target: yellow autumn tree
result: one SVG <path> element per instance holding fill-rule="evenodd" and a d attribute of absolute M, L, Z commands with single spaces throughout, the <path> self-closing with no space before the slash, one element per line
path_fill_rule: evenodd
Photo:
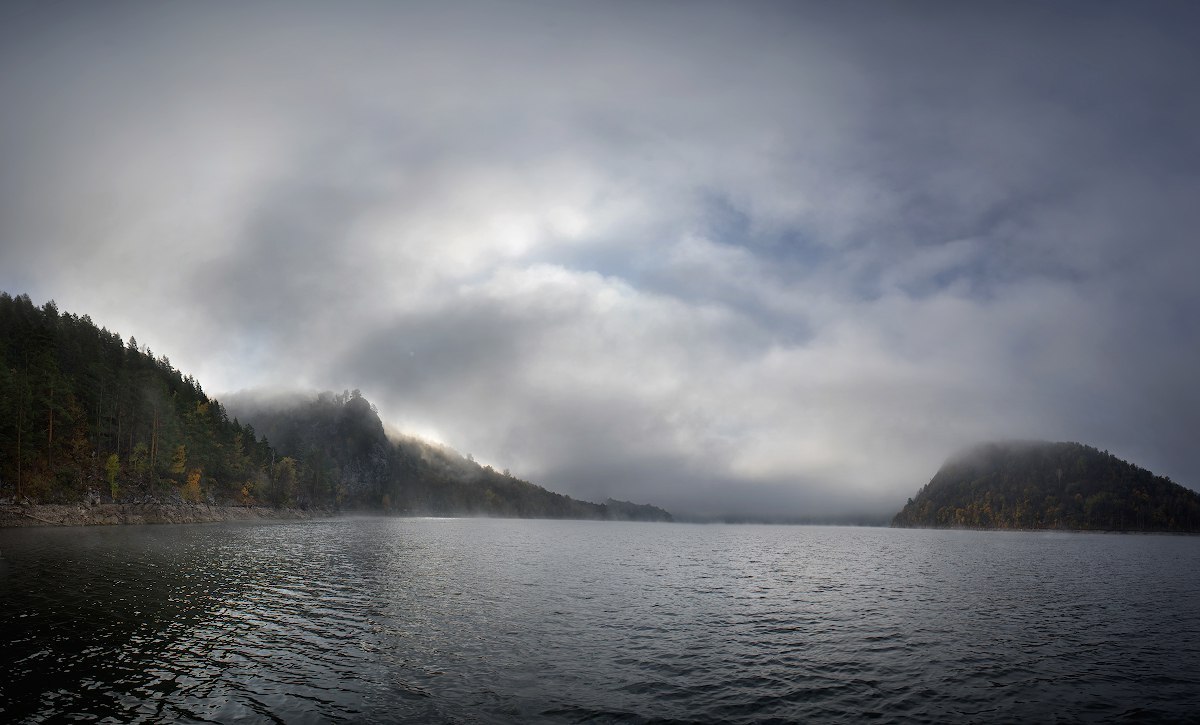
<path fill-rule="evenodd" d="M 200 483 L 202 475 L 202 471 L 197 467 L 188 472 L 186 485 L 183 487 L 182 496 L 185 501 L 196 503 L 200 502 L 202 497 Z"/>
<path fill-rule="evenodd" d="M 187 462 L 187 451 L 185 445 L 178 445 L 175 450 L 172 459 L 170 470 L 172 474 L 181 475 L 185 473 Z"/>
<path fill-rule="evenodd" d="M 274 481 L 272 487 L 272 503 L 278 506 L 294 506 L 298 480 L 295 460 L 290 457 L 285 457 L 276 464 L 274 472 Z"/>
<path fill-rule="evenodd" d="M 120 461 L 116 453 L 109 455 L 106 462 L 106 474 L 110 489 L 111 497 L 116 500 L 119 493 L 119 486 L 117 482 L 117 477 L 120 472 Z"/>

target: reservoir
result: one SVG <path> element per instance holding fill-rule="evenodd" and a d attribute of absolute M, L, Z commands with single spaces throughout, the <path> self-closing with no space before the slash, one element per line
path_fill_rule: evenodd
<path fill-rule="evenodd" d="M 128 722 L 451 722 L 849 721 L 1187 720 L 1200 713 L 1200 537 L 1172 536 L 629 523 L 534 520 L 349 518 L 319 521 L 0 530 L 0 720 L 26 722 L 68 718 Z"/>

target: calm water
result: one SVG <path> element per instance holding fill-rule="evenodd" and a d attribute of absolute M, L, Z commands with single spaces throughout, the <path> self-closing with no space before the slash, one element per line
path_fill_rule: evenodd
<path fill-rule="evenodd" d="M 0 624 L 5 642 L 0 660 L 0 720 L 34 721 L 70 717 L 116 721 L 358 721 L 481 722 L 862 720 L 945 721 L 1197 719 L 1200 708 L 1200 537 L 914 531 L 874 529 L 479 520 L 368 519 L 313 522 L 0 531 Z"/>

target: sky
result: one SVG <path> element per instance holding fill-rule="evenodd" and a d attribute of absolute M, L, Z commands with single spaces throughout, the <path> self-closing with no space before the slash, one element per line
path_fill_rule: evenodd
<path fill-rule="evenodd" d="M 1200 7 L 1191 2 L 617 2 L 291 3 L 7 2 L 0 11 L 0 289 L 79 314 L 152 348 L 218 398 L 242 391 L 360 389 L 391 428 L 427 437 L 567 495 L 651 502 L 681 514 L 807 517 L 892 513 L 960 448 L 991 439 L 1076 440 L 1200 489 L 1200 285 L 1200 43 Z"/>

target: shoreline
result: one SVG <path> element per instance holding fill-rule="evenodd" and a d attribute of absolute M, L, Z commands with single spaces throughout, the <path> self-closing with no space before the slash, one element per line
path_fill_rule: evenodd
<path fill-rule="evenodd" d="M 92 526 L 197 523 L 248 520 L 305 520 L 330 515 L 326 512 L 264 506 L 249 506 L 193 504 L 136 503 L 132 504 L 108 503 L 92 504 L 62 504 L 0 505 L 0 528 Z"/>

